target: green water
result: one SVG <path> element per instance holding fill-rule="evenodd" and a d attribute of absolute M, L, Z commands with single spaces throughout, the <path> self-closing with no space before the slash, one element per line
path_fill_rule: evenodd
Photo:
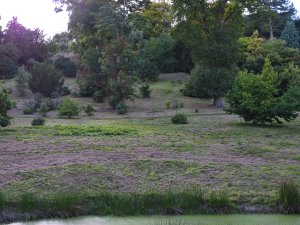
<path fill-rule="evenodd" d="M 14 223 L 10 225 L 300 225 L 300 215 L 289 216 L 281 215 L 200 215 L 198 216 L 190 216 L 170 217 L 148 216 L 146 217 L 142 216 L 136 217 L 100 217 L 92 216 L 76 218 L 72 219 L 60 220 L 45 220 L 36 222 L 20 223 Z"/>

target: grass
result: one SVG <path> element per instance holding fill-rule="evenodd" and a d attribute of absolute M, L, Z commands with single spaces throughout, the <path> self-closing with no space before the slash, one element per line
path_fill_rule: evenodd
<path fill-rule="evenodd" d="M 300 191 L 297 185 L 294 183 L 290 181 L 284 181 L 280 186 L 278 197 L 279 199 L 279 203 L 282 207 L 284 212 L 289 214 L 290 213 L 297 213 L 300 203 Z"/>
<path fill-rule="evenodd" d="M 210 213 L 220 213 L 224 212 L 223 209 L 225 209 L 229 212 L 235 209 L 234 205 L 229 198 L 225 197 L 219 198 L 219 194 L 206 194 L 201 190 L 190 190 L 174 192 L 164 192 L 160 193 L 156 192 L 140 193 L 116 193 L 108 192 L 86 193 L 60 193 L 52 195 L 38 195 L 30 193 L 25 193 L 18 197 L 9 195 L 5 200 L 4 209 L 6 205 L 14 206 L 14 210 L 21 212 L 34 213 L 32 212 L 57 213 L 64 212 L 72 215 L 77 208 L 82 209 L 82 214 L 89 214 L 105 216 L 107 215 L 114 216 L 143 215 L 156 215 L 160 214 L 169 215 L 177 214 L 179 212 L 186 214 L 191 214 L 203 212 Z M 220 206 L 222 206 L 222 210 L 218 210 Z"/>

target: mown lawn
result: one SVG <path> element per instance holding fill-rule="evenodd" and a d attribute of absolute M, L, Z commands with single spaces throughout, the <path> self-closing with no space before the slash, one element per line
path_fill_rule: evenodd
<path fill-rule="evenodd" d="M 227 192 L 233 200 L 241 204 L 270 204 L 275 198 L 276 192 L 281 181 L 286 180 L 300 181 L 300 119 L 288 124 L 273 126 L 256 126 L 239 121 L 238 117 L 222 114 L 200 114 L 192 113 L 188 115 L 189 125 L 172 125 L 168 116 L 154 118 L 132 119 L 89 119 L 61 120 L 61 124 L 81 124 L 79 125 L 53 125 L 59 123 L 59 119 L 47 119 L 47 126 L 42 128 L 22 127 L 0 128 L 0 146 L 1 152 L 0 169 L 0 187 L 2 192 L 13 194 L 28 192 L 44 194 L 62 192 L 97 192 L 101 191 L 124 192 L 140 192 L 170 190 L 175 191 L 199 187 L 206 191 L 218 190 Z"/>

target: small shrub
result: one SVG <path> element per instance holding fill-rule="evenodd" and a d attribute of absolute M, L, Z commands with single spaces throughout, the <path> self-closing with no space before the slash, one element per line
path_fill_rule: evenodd
<path fill-rule="evenodd" d="M 125 102 L 120 102 L 116 105 L 116 109 L 118 113 L 118 114 L 123 115 L 127 113 L 128 111 L 128 107 Z"/>
<path fill-rule="evenodd" d="M 279 202 L 281 206 L 282 206 L 285 213 L 296 213 L 297 209 L 298 206 L 299 208 L 300 202 L 300 193 L 298 187 L 295 183 L 291 182 L 284 182 L 280 185 L 279 194 Z"/>
<path fill-rule="evenodd" d="M 46 117 L 49 110 L 49 108 L 46 102 L 43 102 L 38 110 L 38 111 L 41 116 Z"/>
<path fill-rule="evenodd" d="M 104 102 L 105 94 L 106 93 L 102 90 L 96 90 L 93 95 L 92 97 L 95 102 L 102 103 Z"/>
<path fill-rule="evenodd" d="M 33 119 L 31 123 L 32 126 L 44 126 L 46 121 L 45 120 L 45 119 L 41 117 L 37 117 Z"/>
<path fill-rule="evenodd" d="M 195 113 L 199 113 L 199 109 L 196 108 L 195 111 Z"/>
<path fill-rule="evenodd" d="M 80 111 L 80 107 L 79 106 L 76 102 L 69 98 L 64 99 L 64 100 L 59 108 L 59 116 L 62 117 L 66 117 L 71 118 L 75 116 L 78 116 Z"/>
<path fill-rule="evenodd" d="M 24 114 L 27 115 L 33 114 L 37 111 L 35 109 L 29 106 L 25 106 L 25 107 L 23 111 Z"/>
<path fill-rule="evenodd" d="M 166 109 L 170 109 L 171 107 L 171 102 L 169 101 L 165 103 Z"/>
<path fill-rule="evenodd" d="M 62 88 L 62 94 L 61 92 L 62 96 L 66 96 L 71 94 L 71 92 L 69 88 L 70 87 L 64 86 Z"/>
<path fill-rule="evenodd" d="M 0 127 L 6 127 L 10 125 L 11 124 L 11 120 L 12 118 L 8 116 L 1 116 L 0 114 Z"/>
<path fill-rule="evenodd" d="M 94 109 L 92 105 L 90 104 L 89 104 L 85 107 L 85 111 L 84 109 L 85 113 L 89 116 L 92 116 L 93 115 L 95 110 Z"/>
<path fill-rule="evenodd" d="M 48 108 L 48 111 L 56 110 L 58 109 L 60 104 L 61 104 L 61 101 L 59 99 L 47 98 L 45 99 L 44 100 L 44 101 L 46 104 Z"/>
<path fill-rule="evenodd" d="M 186 115 L 182 114 L 177 114 L 171 118 L 172 123 L 177 124 L 187 124 L 188 122 L 187 123 L 187 119 Z"/>
<path fill-rule="evenodd" d="M 150 84 L 148 82 L 144 82 L 146 83 L 143 83 L 141 87 L 139 89 L 141 94 L 143 98 L 149 98 L 151 94 L 152 90 L 150 88 Z"/>

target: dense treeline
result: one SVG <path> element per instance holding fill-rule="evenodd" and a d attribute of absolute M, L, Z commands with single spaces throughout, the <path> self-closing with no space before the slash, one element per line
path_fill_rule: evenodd
<path fill-rule="evenodd" d="M 6 29 L 1 33 L 0 48 L 0 78 L 10 78 L 16 75 L 20 66 L 32 73 L 27 80 L 31 91 L 49 97 L 63 94 L 63 80 L 62 75 L 72 77 L 77 76 L 80 89 L 78 93 L 72 93 L 76 96 L 89 96 L 98 102 L 108 101 L 111 107 L 121 112 L 127 112 L 126 101 L 134 98 L 134 85 L 138 82 L 156 81 L 160 72 L 191 72 L 191 78 L 182 91 L 186 96 L 214 99 L 214 106 L 220 108 L 224 106 L 222 98 L 229 92 L 230 113 L 237 113 L 247 120 L 258 122 L 272 122 L 273 119 L 254 120 L 255 115 L 249 116 L 241 113 L 237 108 L 250 106 L 241 105 L 246 100 L 241 97 L 233 101 L 233 96 L 239 96 L 236 87 L 242 80 L 240 76 L 260 77 L 267 65 L 272 73 L 263 76 L 274 79 L 270 84 L 274 90 L 269 100 L 276 102 L 289 98 L 291 104 L 280 109 L 289 112 L 287 116 L 281 116 L 278 104 L 267 104 L 263 110 L 265 115 L 270 116 L 269 110 L 277 123 L 282 118 L 289 120 L 295 117 L 295 111 L 299 106 L 298 89 L 300 57 L 299 53 L 300 39 L 299 34 L 300 20 L 296 18 L 296 10 L 289 0 L 270 1 L 260 0 L 209 1 L 173 0 L 172 4 L 162 3 L 152 3 L 148 0 L 118 1 L 96 0 L 55 0 L 57 13 L 64 9 L 70 11 L 69 31 L 56 35 L 50 40 L 45 41 L 43 33 L 40 29 L 30 30 L 19 24 L 16 18 L 9 22 Z M 247 99 L 258 104 L 263 100 L 263 96 L 257 96 L 257 100 Z M 51 86 L 46 88 L 42 84 L 46 79 Z M 253 109 L 242 109 L 243 113 Z M 254 90 L 250 86 L 245 89 Z M 288 92 L 290 97 L 284 97 Z"/>

